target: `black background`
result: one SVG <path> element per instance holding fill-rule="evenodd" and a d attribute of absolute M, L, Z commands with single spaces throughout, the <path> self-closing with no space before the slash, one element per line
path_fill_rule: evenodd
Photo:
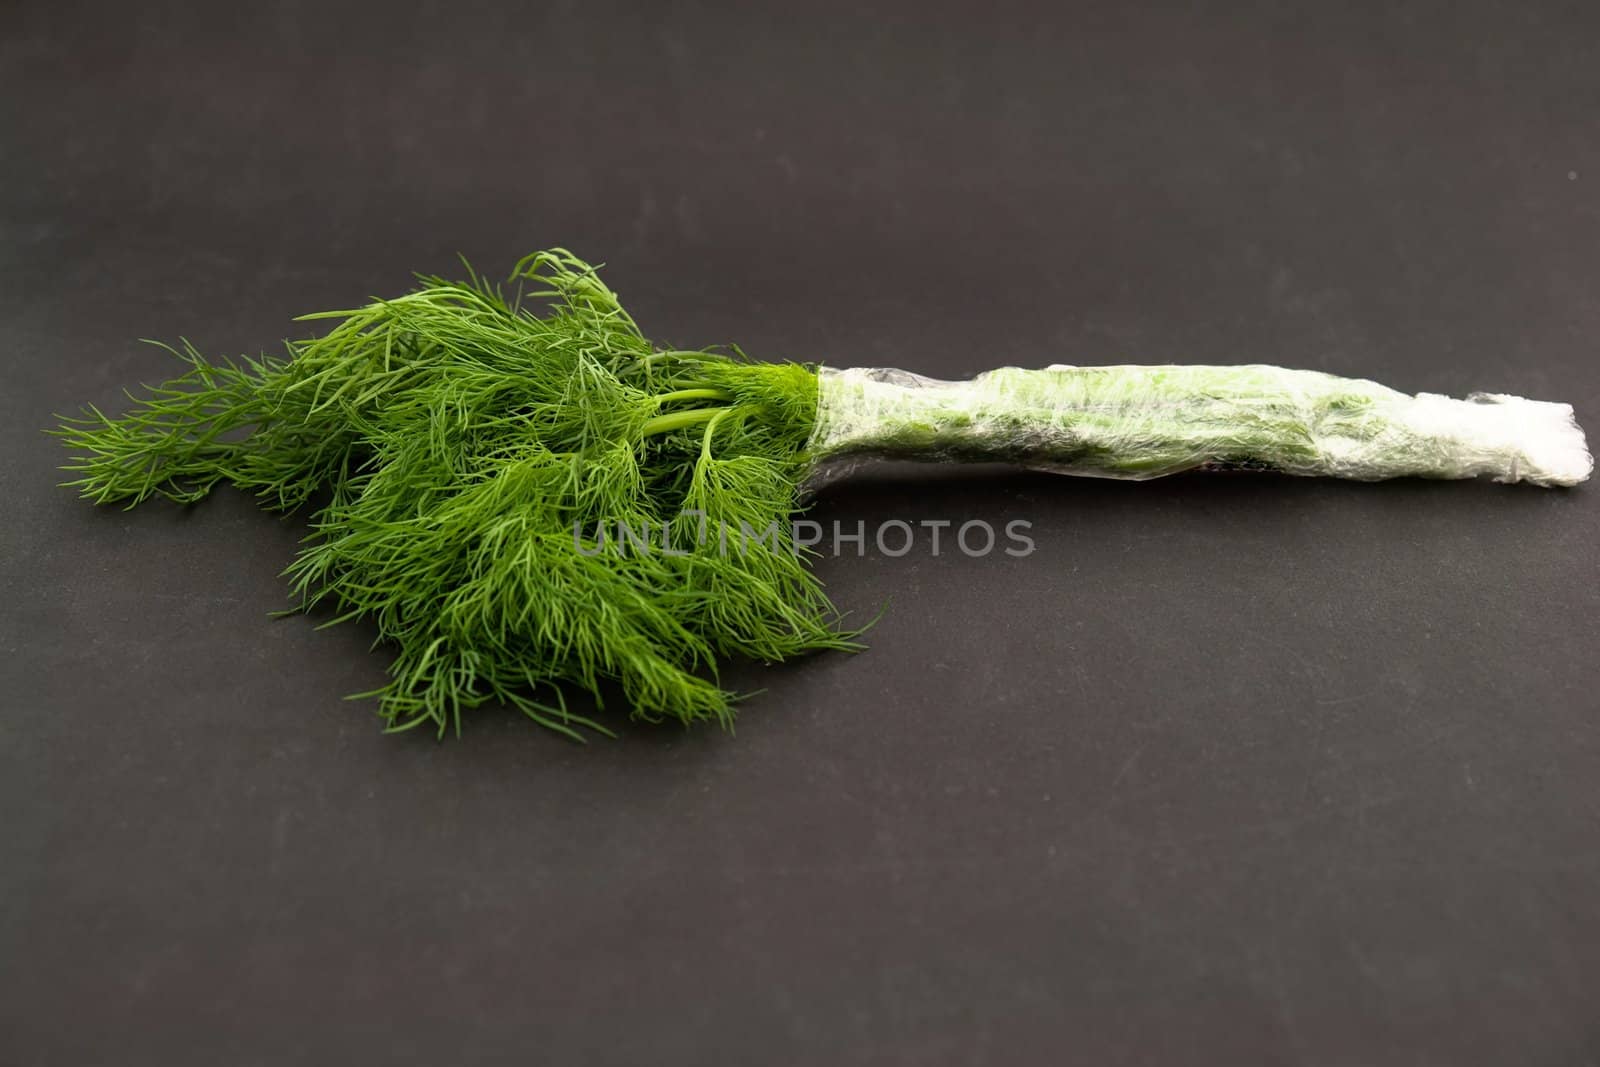
<path fill-rule="evenodd" d="M 1600 21 L 1587 8 L 1485 3 L 1144 5 L 327 4 L 60 4 L 0 5 L 0 502 L 0 700 L 0 1062 L 23 1064 L 529 1063 L 1595 1063 L 1600 1056 L 1600 757 L 1596 490 L 1188 476 L 1135 485 L 978 471 L 867 478 L 827 494 L 821 520 L 1029 519 L 1038 550 L 1028 559 L 853 555 L 819 564 L 841 607 L 885 614 L 866 654 L 736 670 L 729 683 L 769 691 L 747 704 L 736 736 L 644 727 L 580 748 L 501 710 L 476 714 L 461 741 L 382 737 L 368 707 L 339 700 L 384 678 L 368 629 L 271 620 L 301 528 L 228 491 L 193 509 L 95 510 L 59 488 L 50 416 L 166 375 L 171 362 L 136 338 L 188 336 L 209 353 L 272 350 L 295 314 L 403 290 L 412 270 L 449 271 L 457 251 L 496 273 L 533 248 L 561 243 L 597 261 L 656 340 L 958 376 L 1009 362 L 1282 362 L 1458 395 L 1479 388 L 1572 402 L 1590 429 L 1600 426 Z"/>

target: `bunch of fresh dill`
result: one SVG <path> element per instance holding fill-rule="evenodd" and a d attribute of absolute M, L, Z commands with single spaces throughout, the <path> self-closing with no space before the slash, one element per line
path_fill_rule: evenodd
<path fill-rule="evenodd" d="M 852 644 L 798 548 L 782 534 L 794 509 L 817 402 L 817 375 L 801 365 L 751 362 L 735 351 L 656 351 L 591 266 L 561 249 L 529 255 L 514 270 L 510 295 L 475 274 L 461 282 L 428 276 L 408 295 L 305 319 L 339 321 L 324 336 L 288 343 L 288 358 L 211 363 L 188 345 L 175 352 L 191 366 L 181 377 L 147 390 L 117 419 L 92 408 L 59 431 L 77 455 L 75 485 L 94 501 L 199 500 L 221 481 L 255 492 L 275 510 L 315 503 L 310 535 L 288 572 L 303 608 L 330 603 L 340 619 L 370 618 L 396 654 L 378 706 L 391 728 L 459 729 L 463 710 L 500 700 L 564 734 L 603 725 L 567 707 L 569 688 L 602 697 L 611 684 L 641 717 L 732 722 L 732 695 L 715 684 L 717 664 L 735 655 L 769 661 Z M 622 528 L 659 531 L 666 551 L 579 551 L 579 531 L 591 538 Z M 780 536 L 747 538 L 733 551 L 704 529 L 768 532 L 776 522 Z"/>
<path fill-rule="evenodd" d="M 716 682 L 718 666 L 733 656 L 775 661 L 813 650 L 855 648 L 792 532 L 801 486 L 826 463 L 851 465 L 865 455 L 934 460 L 1001 460 L 1063 472 L 1140 479 L 1201 467 L 1361 478 L 1483 476 L 1564 487 L 1587 479 L 1593 463 L 1570 406 L 1496 394 L 1408 396 L 1373 382 L 1266 365 L 998 368 L 964 382 L 939 382 L 892 369 L 845 369 L 752 361 L 733 351 L 656 350 L 588 264 L 559 249 L 525 257 L 512 273 L 510 297 L 469 270 L 465 282 L 428 276 L 408 295 L 304 318 L 335 323 L 323 336 L 288 343 L 288 358 L 211 362 L 185 344 L 186 374 L 131 398 L 135 406 L 115 419 L 91 408 L 58 431 L 75 453 L 73 485 L 94 501 L 199 500 L 221 481 L 258 493 L 271 508 L 313 507 L 310 536 L 288 571 L 302 608 L 331 604 L 335 620 L 370 618 L 396 654 L 378 706 L 391 729 L 459 729 L 463 710 L 498 700 L 567 735 L 604 727 L 567 706 L 568 693 L 619 690 L 636 717 L 731 723 L 734 697 Z"/>

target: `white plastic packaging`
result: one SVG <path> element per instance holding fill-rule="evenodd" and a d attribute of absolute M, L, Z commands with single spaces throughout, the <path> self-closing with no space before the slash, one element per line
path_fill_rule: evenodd
<path fill-rule="evenodd" d="M 819 410 L 809 448 L 821 480 L 868 459 L 999 461 L 1070 474 L 1142 480 L 1191 469 L 1262 469 L 1297 475 L 1376 480 L 1398 477 L 1467 478 L 1487 475 L 1496 481 L 1567 487 L 1588 479 L 1594 463 L 1570 405 L 1478 392 L 1463 400 L 1430 393 L 1406 395 L 1374 382 L 1267 365 L 1054 367 L 1040 369 L 1000 368 L 959 383 L 887 368 L 819 369 Z"/>

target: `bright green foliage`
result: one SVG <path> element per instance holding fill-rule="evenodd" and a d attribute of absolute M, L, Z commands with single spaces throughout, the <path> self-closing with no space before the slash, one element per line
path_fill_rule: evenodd
<path fill-rule="evenodd" d="M 185 344 L 187 374 L 146 392 L 119 418 L 91 409 L 59 431 L 76 454 L 77 488 L 94 501 L 137 503 L 155 494 L 195 502 L 221 481 L 255 491 L 275 510 L 315 503 L 311 536 L 288 572 L 304 607 L 330 603 L 336 619 L 370 618 L 396 654 L 379 706 L 391 729 L 459 729 L 462 710 L 499 700 L 566 734 L 603 726 L 567 708 L 567 692 L 619 693 L 640 718 L 733 721 L 733 696 L 715 683 L 718 664 L 735 655 L 773 661 L 816 649 L 854 647 L 789 534 L 816 408 L 816 375 L 804 365 L 751 363 L 737 352 L 655 351 L 592 268 L 563 250 L 530 255 L 513 271 L 511 296 L 473 274 L 463 283 L 428 276 L 407 296 L 306 318 L 336 322 L 323 337 L 289 343 L 288 359 L 211 363 Z"/>

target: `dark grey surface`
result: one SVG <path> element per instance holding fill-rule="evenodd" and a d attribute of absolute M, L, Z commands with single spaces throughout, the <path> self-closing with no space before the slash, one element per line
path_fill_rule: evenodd
<path fill-rule="evenodd" d="M 892 600 L 866 655 L 739 671 L 733 682 L 770 691 L 747 706 L 737 737 L 644 728 L 580 749 L 501 711 L 476 715 L 461 742 L 381 737 L 367 709 L 337 699 L 383 677 L 366 629 L 270 620 L 299 531 L 228 491 L 196 509 L 95 510 L 58 488 L 48 417 L 170 369 L 139 337 L 188 336 L 213 353 L 271 348 L 293 314 L 404 288 L 413 269 L 448 270 L 457 250 L 497 272 L 526 250 L 557 242 L 610 264 L 609 278 L 658 339 L 959 376 L 1005 362 L 1276 361 L 1457 394 L 1479 387 L 1571 402 L 1600 429 L 1600 21 L 1581 7 L 1401 3 L 1374 15 L 1303 3 L 1096 11 L 1045 5 L 506 5 L 61 5 L 11 2 L 0 13 L 0 501 L 0 846 L 0 1061 L 7 1064 L 562 1063 L 1597 1063 L 1600 1047 L 1600 726 L 1595 715 L 1598 491 L 1187 477 L 1138 486 L 980 473 L 844 487 L 822 503 L 823 520 L 1029 518 L 1039 550 L 1025 560 L 841 558 L 821 564 L 840 605 L 867 613 Z"/>

